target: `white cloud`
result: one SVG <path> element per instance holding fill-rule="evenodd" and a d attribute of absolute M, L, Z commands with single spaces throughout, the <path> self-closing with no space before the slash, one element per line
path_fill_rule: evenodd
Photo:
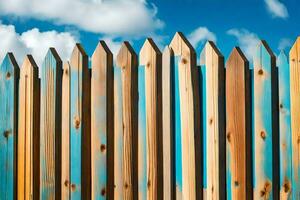
<path fill-rule="evenodd" d="M 227 31 L 227 34 L 236 37 L 236 38 L 241 49 L 242 49 L 249 60 L 252 60 L 255 52 L 260 40 L 257 34 L 247 31 L 249 30 L 243 29 L 231 29 Z"/>
<path fill-rule="evenodd" d="M 0 15 L 8 15 L 17 16 L 21 18 L 25 17 L 48 21 L 61 25 L 73 25 L 83 30 L 96 33 L 101 33 L 106 35 L 127 36 L 127 35 L 134 36 L 143 36 L 163 27 L 164 23 L 159 19 L 157 17 L 157 9 L 154 4 L 149 5 L 145 0 L 50 0 L 46 1 L 42 0 L 9 0 L 9 4 L 6 0 L 0 0 Z"/>
<path fill-rule="evenodd" d="M 279 42 L 278 48 L 279 50 L 283 50 L 287 48 L 290 48 L 292 45 L 292 40 L 288 38 L 282 38 Z"/>
<path fill-rule="evenodd" d="M 266 4 L 266 6 L 268 10 L 273 17 L 283 18 L 284 19 L 288 17 L 289 16 L 288 11 L 285 5 L 278 0 L 264 0 Z"/>
<path fill-rule="evenodd" d="M 187 38 L 188 38 L 191 44 L 196 48 L 202 43 L 207 42 L 205 41 L 210 40 L 216 42 L 217 39 L 215 34 L 212 32 L 207 29 L 209 28 L 203 27 L 199 27 L 193 31 L 189 34 Z"/>
<path fill-rule="evenodd" d="M 38 65 L 42 64 L 42 62 L 49 48 L 54 46 L 62 59 L 68 59 L 76 42 L 76 38 L 71 34 L 67 32 L 57 33 L 59 32 L 53 31 L 41 32 L 36 28 L 29 30 L 20 34 L 16 32 L 14 25 L 5 25 L 0 22 L 0 36 L 1 40 L 0 57 L 0 63 L 7 52 L 13 52 L 20 66 L 21 65 L 26 54 L 32 54 L 34 58 Z"/>
<path fill-rule="evenodd" d="M 114 58 L 115 60 L 116 56 L 120 49 L 122 44 L 122 41 L 120 41 L 111 37 L 106 36 L 103 38 L 101 38 L 102 41 L 103 39 L 112 53 L 113 53 Z"/>

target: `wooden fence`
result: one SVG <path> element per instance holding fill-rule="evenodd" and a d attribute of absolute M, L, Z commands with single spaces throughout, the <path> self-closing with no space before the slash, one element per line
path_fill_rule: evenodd
<path fill-rule="evenodd" d="M 213 42 L 208 41 L 200 55 L 200 66 L 196 64 L 197 56 L 195 50 L 181 33 L 176 33 L 170 44 L 162 53 L 151 39 L 146 40 L 138 56 L 128 42 L 124 42 L 115 59 L 104 41 L 100 41 L 89 63 L 89 58 L 80 44 L 76 44 L 69 62 L 63 62 L 54 48 L 50 48 L 42 65 L 38 67 L 30 54 L 19 69 L 12 53 L 7 54 L 0 67 L 0 199 L 39 199 L 46 200 L 50 199 L 77 200 L 100 199 L 133 200 L 137 199 L 164 200 L 182 199 L 187 200 L 204 199 L 211 200 L 226 199 L 230 200 L 267 199 L 300 200 L 300 36 L 296 41 L 288 57 L 283 51 L 276 57 L 265 41 L 261 41 L 257 46 L 252 67 L 239 48 L 235 46 L 225 64 L 221 53 Z"/>

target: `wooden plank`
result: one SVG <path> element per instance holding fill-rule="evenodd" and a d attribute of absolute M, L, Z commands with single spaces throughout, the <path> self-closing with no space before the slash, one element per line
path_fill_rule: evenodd
<path fill-rule="evenodd" d="M 291 107 L 291 118 L 292 140 L 292 165 L 293 169 L 292 170 L 292 195 L 293 199 L 299 198 L 300 194 L 300 126 L 299 122 L 300 118 L 300 65 L 300 37 L 298 37 L 290 52 L 290 85 Z"/>
<path fill-rule="evenodd" d="M 176 199 L 187 199 L 191 200 L 200 198 L 202 196 L 201 179 L 200 181 L 201 168 L 200 157 L 201 147 L 199 144 L 201 140 L 200 129 L 200 124 L 199 89 L 198 76 L 196 64 L 196 55 L 193 48 L 183 35 L 184 34 L 178 32 L 175 35 L 170 45 L 175 54 L 174 72 L 175 88 L 174 88 L 175 112 L 174 116 L 175 122 L 175 160 L 176 165 L 175 169 L 176 187 Z"/>
<path fill-rule="evenodd" d="M 285 200 L 292 199 L 291 191 L 292 175 L 292 148 L 291 141 L 292 143 L 291 136 L 291 122 L 290 99 L 290 69 L 289 65 L 288 58 L 282 50 L 277 60 L 278 71 L 279 93 L 279 119 L 280 119 L 279 123 L 280 129 L 280 167 L 280 199 Z"/>
<path fill-rule="evenodd" d="M 115 101 L 123 104 L 121 105 L 117 105 L 116 113 L 117 117 L 117 121 L 115 123 L 123 123 L 122 132 L 119 128 L 120 124 L 116 125 L 116 137 L 121 140 L 116 145 L 122 144 L 122 149 L 118 149 L 114 154 L 118 154 L 122 153 L 123 156 L 119 155 L 116 155 L 116 159 L 123 157 L 122 158 L 122 172 L 116 172 L 115 177 L 115 193 L 116 197 L 122 195 L 124 200 L 138 199 L 137 162 L 137 143 L 138 121 L 138 103 L 137 94 L 138 90 L 137 85 L 138 77 L 137 56 L 132 48 L 128 42 L 124 42 L 117 56 L 117 67 L 121 68 L 121 83 L 118 83 L 118 87 L 121 84 L 122 95 L 122 99 L 118 99 Z M 122 109 L 122 118 L 120 115 L 120 109 Z M 120 98 L 118 94 L 116 98 Z M 122 138 L 119 134 L 123 134 Z M 117 193 L 122 193 L 120 194 L 116 194 Z"/>
<path fill-rule="evenodd" d="M 61 147 L 61 161 L 62 159 L 61 166 L 61 199 L 64 200 L 69 200 L 70 198 L 70 64 L 71 63 L 68 62 L 64 63 L 62 81 L 62 126 Z"/>
<path fill-rule="evenodd" d="M 60 199 L 60 184 L 61 174 L 60 169 L 61 155 L 60 151 L 61 143 L 61 107 L 62 73 L 62 61 L 54 48 L 50 48 L 43 62 L 41 69 L 41 94 L 40 123 L 40 199 Z"/>
<path fill-rule="evenodd" d="M 39 155 L 39 91 L 38 68 L 33 60 L 32 56 L 28 55 L 25 60 L 20 70 L 19 93 L 19 110 L 18 133 L 18 141 L 17 168 L 18 172 L 17 177 L 17 198 L 26 200 L 39 198 Z"/>
<path fill-rule="evenodd" d="M 201 54 L 201 65 L 206 67 L 205 72 L 206 86 L 205 90 L 206 102 L 206 123 L 205 127 L 206 131 L 206 148 L 205 152 L 207 157 L 205 166 L 206 180 L 206 199 L 226 199 L 226 193 L 225 162 L 226 164 L 225 157 L 225 110 L 225 77 L 224 58 L 219 51 L 213 42 L 209 41 L 205 46 L 205 47 Z"/>
<path fill-rule="evenodd" d="M 251 199 L 252 190 L 251 177 L 251 150 L 250 109 L 249 105 L 250 103 L 250 83 L 249 63 L 239 47 L 235 47 L 232 51 L 226 63 L 226 125 L 226 159 L 227 199 L 237 200 L 244 199 Z"/>
<path fill-rule="evenodd" d="M 253 122 L 253 162 L 254 170 L 253 174 L 254 196 L 255 199 L 278 199 L 279 192 L 277 188 L 279 184 L 278 179 L 279 175 L 277 170 L 279 165 L 277 161 L 278 157 L 278 132 L 279 128 L 278 113 L 278 96 L 276 62 L 275 57 L 265 41 L 261 41 L 256 50 L 254 58 L 254 77 L 253 112 L 254 119 Z"/>
<path fill-rule="evenodd" d="M 90 76 L 88 66 L 88 57 L 80 44 L 76 44 L 70 60 L 70 178 L 71 186 L 70 193 L 71 199 L 90 199 L 90 190 L 91 176 L 90 172 L 91 168 L 90 148 L 91 144 L 90 121 Z"/>
<path fill-rule="evenodd" d="M 91 148 L 92 168 L 92 199 L 113 199 L 113 189 L 114 185 L 113 180 L 113 160 L 114 162 L 113 153 L 113 136 L 114 132 L 113 125 L 114 116 L 113 105 L 113 56 L 104 41 L 100 41 L 92 57 L 92 67 L 91 90 L 91 124 L 92 144 Z"/>
<path fill-rule="evenodd" d="M 7 53 L 0 67 L 0 93 L 3 95 L 0 95 L 0 132 L 3 133 L 0 137 L 0 171 L 1 175 L 0 186 L 0 199 L 16 199 L 16 179 L 15 181 L 16 173 L 16 152 L 17 120 L 18 112 L 17 114 L 18 94 L 19 67 L 12 53 Z"/>
<path fill-rule="evenodd" d="M 175 181 L 174 173 L 175 169 L 174 162 L 174 156 L 175 152 L 174 143 L 175 139 L 174 138 L 174 131 L 173 110 L 174 102 L 172 98 L 173 92 L 173 87 L 174 83 L 172 74 L 173 74 L 174 59 L 174 55 L 172 50 L 167 46 L 163 52 L 162 63 L 162 106 L 162 132 L 163 154 L 163 200 L 171 200 L 175 198 Z"/>
<path fill-rule="evenodd" d="M 140 52 L 140 65 L 138 70 L 138 74 L 139 114 L 138 127 L 139 125 L 138 138 L 139 138 L 138 145 L 139 163 L 138 161 L 139 195 L 139 199 L 147 199 L 151 200 L 158 199 L 162 199 L 162 154 L 158 154 L 162 149 L 161 137 L 162 131 L 161 122 L 162 116 L 161 103 L 161 72 L 162 56 L 160 51 L 151 38 L 148 38 L 145 42 Z"/>

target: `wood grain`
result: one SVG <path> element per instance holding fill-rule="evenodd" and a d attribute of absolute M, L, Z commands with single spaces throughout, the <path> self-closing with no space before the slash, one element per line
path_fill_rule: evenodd
<path fill-rule="evenodd" d="M 298 37 L 290 52 L 290 86 L 291 108 L 291 118 L 292 140 L 292 173 L 293 177 L 292 182 L 292 195 L 293 199 L 299 198 L 300 194 L 300 126 L 299 122 L 300 118 L 300 37 Z"/>
<path fill-rule="evenodd" d="M 114 131 L 113 122 L 114 118 L 113 101 L 113 56 L 104 41 L 100 41 L 93 54 L 92 59 L 91 97 L 91 124 L 92 144 L 91 148 L 92 168 L 92 199 L 113 199 L 113 168 L 114 170 L 113 163 L 114 159 L 113 154 L 113 137 Z"/>
<path fill-rule="evenodd" d="M 16 179 L 15 181 L 16 173 L 16 150 L 17 152 L 16 145 L 17 128 L 18 104 L 18 91 L 19 71 L 19 67 L 12 53 L 7 53 L 0 67 L 0 93 L 3 95 L 0 95 L 0 132 L 3 133 L 0 137 L 0 172 L 1 176 L 0 185 L 0 199 L 16 199 Z"/>
<path fill-rule="evenodd" d="M 172 40 L 170 45 L 176 57 L 174 65 L 175 90 L 175 97 L 173 97 L 175 101 L 175 120 L 179 118 L 179 122 L 175 121 L 175 125 L 180 126 L 175 128 L 176 133 L 175 134 L 175 149 L 180 148 L 182 152 L 175 150 L 176 166 L 176 198 L 183 199 L 187 199 L 191 200 L 200 198 L 202 194 L 201 182 L 200 178 L 201 168 L 200 158 L 201 147 L 199 144 L 201 136 L 200 134 L 199 89 L 198 76 L 196 64 L 196 55 L 193 48 L 182 33 L 177 32 Z M 178 88 L 179 92 L 176 92 Z M 177 107 L 177 101 L 179 104 Z"/>
<path fill-rule="evenodd" d="M 119 128 L 117 127 L 117 134 L 123 134 L 123 137 L 118 139 L 122 139 L 122 147 L 121 152 L 119 151 L 114 153 L 119 154 L 122 152 L 123 156 L 122 157 L 122 174 L 116 173 L 115 178 L 116 184 L 122 180 L 122 185 L 116 185 L 115 190 L 115 195 L 117 191 L 121 192 L 124 200 L 130 200 L 138 198 L 138 192 L 137 159 L 137 150 L 138 142 L 137 144 L 138 124 L 138 96 L 137 92 L 138 90 L 137 85 L 138 77 L 137 56 L 132 48 L 128 42 L 124 42 L 117 56 L 117 67 L 121 67 L 121 81 L 122 99 L 117 99 L 116 102 L 121 102 L 122 116 L 122 121 L 115 121 L 115 123 L 123 123 L 122 133 L 118 132 Z M 120 108 L 118 104 L 116 112 L 119 112 Z M 116 158 L 120 158 L 120 155 L 116 156 Z M 121 194 L 117 194 L 118 197 Z"/>
<path fill-rule="evenodd" d="M 70 183 L 71 199 L 90 199 L 91 191 L 90 192 L 91 174 L 91 143 L 90 120 L 90 73 L 88 67 L 88 57 L 80 44 L 76 44 L 70 60 Z"/>
<path fill-rule="evenodd" d="M 237 200 L 242 199 L 251 199 L 252 190 L 251 177 L 251 142 L 250 117 L 251 107 L 249 107 L 250 101 L 250 82 L 249 63 L 248 61 L 240 49 L 237 47 L 232 50 L 226 64 L 226 124 L 226 148 L 227 194 L 227 199 Z"/>
<path fill-rule="evenodd" d="M 279 93 L 279 112 L 280 140 L 280 195 L 280 199 L 285 200 L 291 200 L 292 198 L 291 192 L 292 174 L 292 157 L 291 122 L 290 99 L 290 68 L 288 58 L 282 50 L 277 60 L 278 71 Z"/>
<path fill-rule="evenodd" d="M 279 165 L 278 160 L 278 135 L 279 125 L 278 116 L 278 80 L 275 56 L 265 41 L 261 41 L 256 50 L 254 58 L 254 75 L 253 86 L 254 90 L 253 97 L 253 157 L 254 168 L 253 171 L 254 199 L 279 199 L 278 181 L 279 177 L 278 169 Z"/>
<path fill-rule="evenodd" d="M 138 84 L 139 104 L 139 121 L 138 119 L 139 132 L 138 139 L 139 137 L 138 148 L 139 160 L 138 164 L 139 186 L 139 199 L 146 199 L 151 200 L 162 199 L 162 154 L 158 154 L 162 151 L 161 135 L 162 131 L 161 122 L 162 117 L 161 116 L 162 111 L 161 108 L 161 68 L 162 60 L 161 52 L 155 44 L 152 39 L 148 38 L 145 42 L 140 52 L 140 63 L 138 76 L 139 80 Z"/>
<path fill-rule="evenodd" d="M 39 91 L 38 68 L 33 60 L 32 56 L 28 55 L 25 59 L 23 64 L 20 70 L 19 93 L 19 104 L 18 139 L 18 153 L 17 168 L 18 172 L 17 177 L 17 198 L 20 200 L 27 200 L 39 198 L 39 129 Z"/>
<path fill-rule="evenodd" d="M 43 62 L 41 69 L 41 94 L 40 123 L 40 193 L 40 199 L 59 199 L 61 194 L 60 187 L 61 172 L 60 169 L 61 155 L 60 151 L 61 145 L 61 115 L 62 117 L 61 108 L 62 72 L 62 62 L 55 49 L 54 48 L 50 48 Z"/>
<path fill-rule="evenodd" d="M 64 200 L 69 200 L 70 198 L 70 64 L 69 62 L 65 62 L 63 67 L 62 86 L 62 126 L 61 147 L 61 184 L 60 183 L 61 189 L 61 199 Z"/>
<path fill-rule="evenodd" d="M 206 102 L 206 117 L 205 115 L 206 123 L 205 127 L 206 133 L 206 148 L 205 152 L 207 156 L 204 174 L 206 172 L 206 195 L 205 199 L 213 200 L 218 199 L 226 199 L 226 193 L 225 160 L 225 154 L 226 150 L 225 145 L 225 79 L 224 58 L 213 42 L 208 41 L 205 46 L 201 54 L 200 64 L 205 67 L 205 74 L 206 86 L 205 90 Z"/>
<path fill-rule="evenodd" d="M 174 162 L 174 131 L 173 122 L 174 124 L 173 115 L 174 111 L 173 110 L 174 102 L 173 104 L 172 96 L 173 86 L 174 82 L 172 77 L 174 64 L 173 59 L 174 61 L 174 55 L 172 50 L 167 46 L 163 52 L 162 63 L 162 123 L 162 132 L 163 154 L 163 200 L 173 200 L 175 197 L 175 181 L 174 173 L 175 169 Z"/>

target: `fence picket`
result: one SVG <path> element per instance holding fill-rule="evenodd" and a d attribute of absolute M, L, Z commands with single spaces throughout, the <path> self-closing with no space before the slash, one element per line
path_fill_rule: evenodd
<path fill-rule="evenodd" d="M 19 109 L 18 124 L 18 140 L 17 149 L 18 147 L 17 156 L 17 198 L 21 200 L 22 199 L 33 199 L 39 198 L 39 129 L 39 89 L 38 68 L 32 56 L 28 55 L 25 59 L 23 64 L 20 70 L 19 91 L 19 101 L 18 105 Z"/>
<path fill-rule="evenodd" d="M 41 86 L 40 123 L 40 199 L 59 199 L 60 195 L 60 183 L 61 175 L 59 166 L 61 161 L 60 155 L 61 139 L 61 100 L 62 78 L 62 62 L 55 49 L 54 48 L 50 48 L 44 60 L 41 70 Z"/>
<path fill-rule="evenodd" d="M 254 199 L 278 199 L 279 192 L 278 191 L 278 167 L 279 163 L 277 163 L 278 157 L 277 152 L 278 154 L 278 132 L 279 128 L 278 115 L 277 73 L 275 56 L 265 41 L 262 41 L 257 48 L 254 58 L 254 81 L 253 108 L 252 110 L 254 119 L 253 122 L 253 159 Z"/>
<path fill-rule="evenodd" d="M 226 183 L 225 172 L 225 124 L 225 77 L 224 58 L 219 51 L 213 42 L 209 41 L 206 44 L 204 49 L 201 54 L 201 64 L 205 66 L 206 92 L 206 126 L 206 146 L 206 156 L 207 156 L 205 173 L 207 178 L 206 199 L 223 199 L 226 197 L 225 184 Z"/>
<path fill-rule="evenodd" d="M 140 65 L 138 69 L 138 74 L 139 82 L 138 80 L 139 108 L 139 133 L 138 137 L 139 157 L 138 167 L 139 179 L 139 199 L 148 199 L 150 200 L 162 198 L 162 154 L 158 153 L 162 151 L 161 136 L 162 131 L 161 122 L 161 72 L 162 56 L 160 51 L 153 41 L 153 40 L 149 38 L 145 42 L 140 52 Z"/>
<path fill-rule="evenodd" d="M 300 194 L 300 126 L 299 122 L 300 118 L 300 81 L 299 83 L 300 77 L 300 37 L 298 37 L 290 52 L 290 81 L 291 113 L 291 119 L 292 141 L 292 178 L 292 195 L 293 199 L 299 198 Z"/>
<path fill-rule="evenodd" d="M 173 120 L 174 112 L 174 100 L 172 99 L 174 88 L 174 82 L 172 74 L 173 74 L 174 59 L 174 55 L 172 49 L 167 46 L 163 52 L 162 65 L 162 125 L 162 135 L 163 151 L 162 149 L 163 157 L 163 200 L 171 200 L 175 198 L 175 184 L 174 179 L 175 181 L 174 172 L 175 168 L 174 163 L 174 149 L 175 151 L 174 144 L 175 139 L 174 136 L 175 131 L 174 124 L 174 118 Z"/>
<path fill-rule="evenodd" d="M 69 200 L 70 198 L 70 63 L 66 62 L 63 67 L 62 86 L 62 126 L 61 147 L 61 157 L 62 161 L 61 166 L 61 199 L 64 200 Z"/>
<path fill-rule="evenodd" d="M 0 137 L 0 171 L 1 175 L 0 186 L 0 199 L 16 199 L 16 180 L 13 178 L 16 177 L 16 152 L 17 120 L 18 112 L 17 113 L 18 96 L 19 67 L 12 53 L 7 53 L 0 67 L 0 95 L 0 113 L 1 111 L 0 120 L 0 133 L 4 133 Z"/>
<path fill-rule="evenodd" d="M 109 199 L 113 198 L 113 160 L 114 162 L 113 153 L 113 133 L 114 135 L 113 122 L 113 55 L 106 45 L 104 41 L 100 41 L 93 54 L 92 59 L 91 97 L 91 130 L 92 144 L 91 148 L 92 176 L 92 199 Z"/>
<path fill-rule="evenodd" d="M 226 151 L 227 199 L 237 200 L 242 199 L 251 199 L 252 188 L 251 181 L 251 151 L 250 112 L 250 83 L 249 62 L 239 48 L 234 48 L 229 57 L 226 64 L 226 124 L 227 122 L 226 131 Z"/>
<path fill-rule="evenodd" d="M 176 165 L 175 169 L 176 189 L 176 197 L 180 199 L 187 199 L 192 200 L 200 198 L 202 196 L 202 192 L 200 176 L 201 171 L 200 167 L 201 163 L 195 161 L 200 161 L 200 150 L 201 146 L 199 144 L 201 135 L 200 132 L 199 89 L 198 76 L 197 78 L 196 55 L 194 49 L 184 36 L 182 33 L 177 32 L 171 42 L 170 46 L 173 51 L 175 56 L 174 69 L 174 81 L 175 89 L 173 97 L 175 109 L 174 113 L 175 139 L 175 159 Z"/>
<path fill-rule="evenodd" d="M 80 44 L 76 44 L 71 56 L 70 63 L 70 162 L 70 199 L 90 199 L 90 182 L 91 177 L 90 170 L 90 148 L 91 144 L 90 125 L 90 76 L 88 66 L 88 57 L 83 49 Z"/>
<path fill-rule="evenodd" d="M 287 56 L 282 50 L 277 60 L 278 71 L 279 93 L 279 109 L 280 125 L 279 123 L 280 129 L 280 170 L 280 199 L 285 200 L 292 199 L 291 190 L 292 168 L 292 160 L 291 131 L 290 98 L 290 69 Z"/>
<path fill-rule="evenodd" d="M 115 142 L 116 146 L 115 151 L 115 166 L 118 171 L 115 175 L 115 198 L 117 199 L 121 198 L 130 200 L 138 198 L 138 177 L 137 164 L 138 150 L 137 146 L 138 122 L 138 95 L 137 93 L 138 89 L 137 85 L 138 79 L 138 65 L 137 56 L 128 42 L 124 42 L 117 56 L 117 69 L 114 70 L 116 83 L 115 102 L 116 111 L 115 112 L 116 116 L 115 121 Z"/>

